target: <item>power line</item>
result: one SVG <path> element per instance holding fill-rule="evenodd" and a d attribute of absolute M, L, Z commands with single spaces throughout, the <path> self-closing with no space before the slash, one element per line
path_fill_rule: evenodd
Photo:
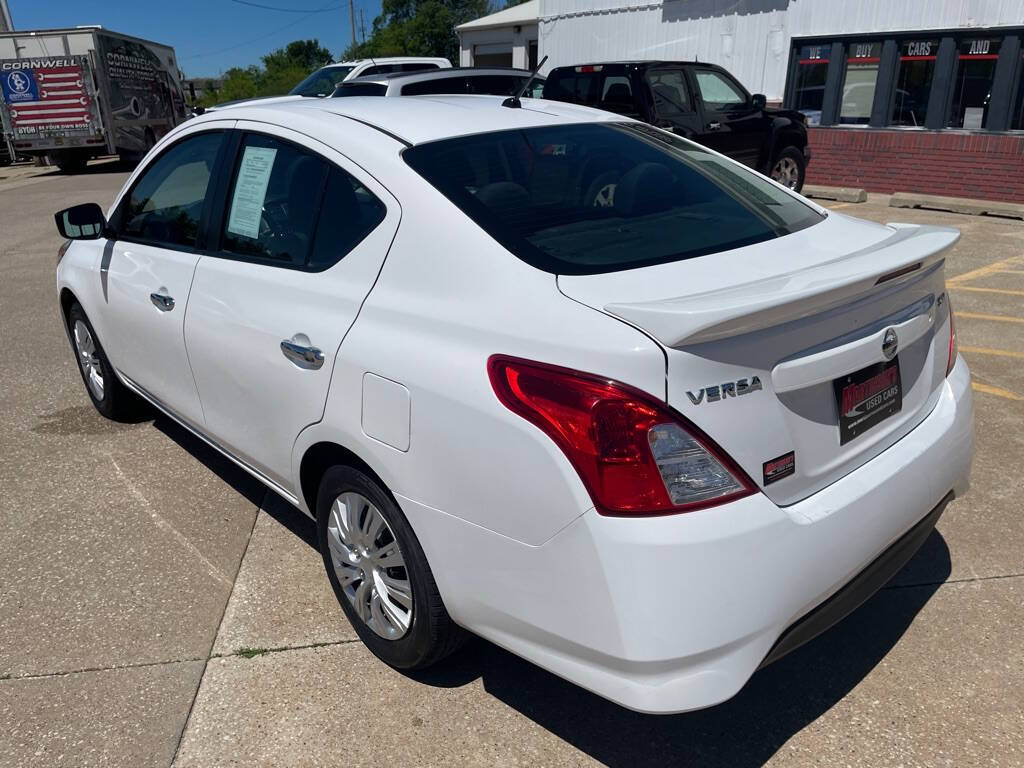
<path fill-rule="evenodd" d="M 311 14 L 329 11 L 336 10 L 342 7 L 341 3 L 316 9 L 304 9 L 286 8 L 277 6 L 273 6 L 247 1 L 249 0 L 229 0 L 234 3 L 257 8 L 275 11 L 297 13 L 304 13 Z"/>
<path fill-rule="evenodd" d="M 275 36 L 289 28 L 294 26 L 309 18 L 319 11 L 308 13 L 289 23 L 282 26 L 277 27 L 271 32 L 216 51 L 198 54 L 193 54 L 178 57 L 178 61 L 208 57 L 231 51 L 271 37 Z"/>

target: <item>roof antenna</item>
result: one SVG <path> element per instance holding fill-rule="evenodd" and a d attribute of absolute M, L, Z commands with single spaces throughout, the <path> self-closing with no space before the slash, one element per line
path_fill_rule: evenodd
<path fill-rule="evenodd" d="M 532 82 L 536 77 L 539 70 L 547 60 L 549 56 L 545 55 L 532 71 L 530 76 L 516 94 L 507 98 L 502 102 L 501 106 L 509 108 L 521 108 L 521 98 L 528 89 Z"/>

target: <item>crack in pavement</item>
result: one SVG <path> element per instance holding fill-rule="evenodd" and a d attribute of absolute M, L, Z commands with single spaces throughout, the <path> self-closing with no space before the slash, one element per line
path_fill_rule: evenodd
<path fill-rule="evenodd" d="M 303 644 L 261 648 L 240 649 L 229 653 L 212 653 L 205 657 L 190 657 L 149 662 L 143 662 L 104 666 L 89 667 L 71 670 L 0 677 L 0 683 L 8 681 L 40 679 L 86 673 L 169 665 L 190 662 L 203 662 L 207 665 L 211 660 L 243 657 L 252 652 L 252 657 L 314 648 L 346 645 L 362 642 L 357 638 L 315 642 Z M 951 579 L 943 581 L 917 582 L 909 584 L 886 585 L 878 592 L 926 587 L 1001 580 L 1017 578 L 1024 578 L 1024 572 L 1018 573 Z M 196 692 L 196 697 L 206 670 L 205 665 Z M 218 631 L 214 636 L 214 643 L 221 627 L 218 623 Z M 189 716 L 192 708 L 190 705 Z"/>

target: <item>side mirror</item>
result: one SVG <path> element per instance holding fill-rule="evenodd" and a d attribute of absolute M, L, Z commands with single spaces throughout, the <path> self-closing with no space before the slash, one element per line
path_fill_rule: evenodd
<path fill-rule="evenodd" d="M 758 110 L 763 110 L 766 105 L 766 96 L 763 94 L 754 94 L 751 98 L 751 104 L 753 109 Z"/>
<path fill-rule="evenodd" d="M 107 223 L 102 210 L 96 203 L 85 203 L 62 210 L 54 215 L 56 226 L 62 237 L 72 240 L 87 240 L 98 239 L 103 236 L 107 228 Z"/>

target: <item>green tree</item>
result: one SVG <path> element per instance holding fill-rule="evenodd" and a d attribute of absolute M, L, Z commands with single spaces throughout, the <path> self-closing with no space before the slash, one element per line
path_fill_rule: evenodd
<path fill-rule="evenodd" d="M 458 40 L 454 31 L 455 26 L 487 14 L 490 9 L 488 0 L 382 0 L 382 14 L 374 20 L 372 34 L 366 41 L 349 47 L 342 56 L 346 59 L 396 55 L 443 56 L 457 65 L 459 58 Z"/>
<path fill-rule="evenodd" d="M 231 101 L 286 94 L 311 72 L 333 61 L 333 55 L 316 40 L 301 40 L 292 42 L 261 57 L 263 66 L 251 65 L 246 68 L 231 68 L 225 74 L 218 89 L 211 88 L 201 101 L 201 106 L 207 107 Z"/>

